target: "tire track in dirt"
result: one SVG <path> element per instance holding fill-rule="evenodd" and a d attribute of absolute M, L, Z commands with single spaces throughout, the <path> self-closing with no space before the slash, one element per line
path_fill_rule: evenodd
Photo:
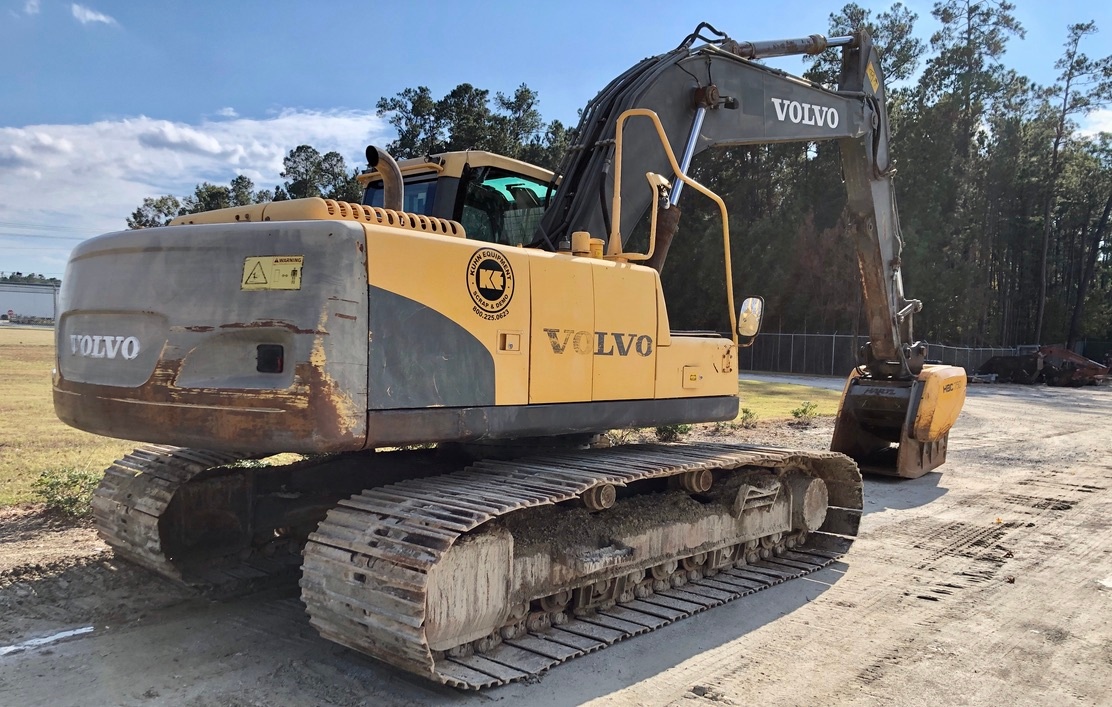
<path fill-rule="evenodd" d="M 823 622 L 838 626 L 842 634 L 868 635 L 876 647 L 849 683 L 839 680 L 837 672 L 825 667 L 827 683 L 811 693 L 795 690 L 789 703 L 830 702 L 829 683 L 844 685 L 834 694 L 849 703 L 872 694 L 891 694 L 899 689 L 890 683 L 909 669 L 953 652 L 952 638 L 944 628 L 962 622 L 978 605 L 1004 590 L 1028 569 L 1031 561 L 1017 555 L 1016 548 L 1056 537 L 1073 535 L 1102 516 L 1096 507 L 1106 505 L 1105 486 L 1059 480 L 1062 470 L 1043 468 L 1033 474 L 1015 474 L 1024 464 L 1006 464 L 1003 471 L 983 462 L 970 471 L 971 484 L 955 483 L 932 516 L 919 515 L 924 509 L 916 509 L 895 521 L 862 533 L 847 559 L 849 575 L 815 603 L 826 606 Z M 1004 445 L 1008 460 L 1047 460 L 1046 443 L 1016 444 L 1013 435 L 995 428 L 993 446 Z M 907 568 L 895 578 L 860 575 L 857 560 L 864 552 L 872 560 Z M 1077 449 L 1071 438 L 1088 439 L 1086 430 L 1067 429 L 1054 436 L 1050 444 L 1068 443 L 1072 456 L 1087 464 L 1092 461 L 1093 447 Z M 747 700 L 775 698 L 777 685 L 768 680 L 769 693 L 764 692 L 760 677 L 745 689 Z M 1103 539 L 1084 544 L 1087 555 L 1109 540 L 1106 523 L 1102 525 Z M 731 677 L 746 670 L 729 671 L 717 694 L 731 695 Z M 779 654 L 775 646 L 758 644 L 748 655 Z M 815 651 L 804 651 L 789 657 L 803 665 Z M 1094 694 L 1067 687 L 1063 694 L 1075 697 Z M 877 607 L 886 607 L 875 621 L 870 614 Z M 996 650 L 1007 650 L 1007 642 L 992 643 Z M 910 621 L 892 620 L 893 615 L 915 617 Z M 815 655 L 815 663 L 822 665 L 824 656 Z M 1037 561 L 1031 571 L 1044 570 Z M 1062 458 L 1054 453 L 1056 467 Z"/>
<path fill-rule="evenodd" d="M 916 609 L 918 617 L 913 630 L 904 632 L 855 676 L 857 684 L 871 688 L 894 673 L 905 674 L 910 666 L 921 661 L 923 643 L 940 636 L 943 626 L 952 627 L 986 604 L 1007 606 L 1013 599 L 1006 589 L 1020 578 L 1046 569 L 1047 557 L 1056 559 L 1063 574 L 1068 574 L 1070 564 L 1061 553 L 1045 553 L 1037 547 L 1050 537 L 1086 535 L 1076 532 L 1097 518 L 1107 517 L 1108 497 L 1103 486 L 1054 481 L 1041 474 L 1014 482 L 1017 487 L 1035 487 L 1048 493 L 1044 495 L 973 493 L 951 499 L 951 506 L 960 509 L 965 515 L 996 516 L 989 525 L 962 520 L 946 522 L 936 518 L 916 518 L 889 528 L 887 540 L 904 549 L 911 548 L 928 551 L 919 562 L 905 563 L 915 574 L 910 576 L 908 586 L 915 588 L 907 595 L 940 606 Z M 1108 522 L 1100 522 L 1103 537 L 1089 536 L 1093 542 L 1072 546 L 1086 556 L 1112 539 Z M 984 653 L 1006 655 L 1015 651 L 1020 643 L 1008 640 L 995 640 L 989 635 Z M 1045 635 L 1050 644 L 1060 644 L 1069 638 L 1068 630 L 1030 625 L 1027 630 Z M 1055 618 L 1067 625 L 1087 620 L 1085 611 L 1066 611 Z M 1094 693 L 1067 687 L 1064 692 L 1075 699 L 1093 699 Z M 840 693 L 849 699 L 853 690 Z"/>

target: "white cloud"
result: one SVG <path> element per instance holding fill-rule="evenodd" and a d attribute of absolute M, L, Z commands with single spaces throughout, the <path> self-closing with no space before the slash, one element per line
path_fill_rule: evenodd
<path fill-rule="evenodd" d="M 29 15 L 37 15 L 40 11 L 40 0 L 26 0 L 23 10 L 24 14 Z"/>
<path fill-rule="evenodd" d="M 238 113 L 234 108 L 230 107 L 223 107 L 216 112 L 216 116 L 227 118 L 238 118 Z"/>
<path fill-rule="evenodd" d="M 79 235 L 83 238 L 126 228 L 125 218 L 149 196 L 191 194 L 195 185 L 204 181 L 225 185 L 239 173 L 250 177 L 259 189 L 271 189 L 281 182 L 282 160 L 291 149 L 306 143 L 323 152 L 336 150 L 346 158 L 349 168 L 361 167 L 366 144 L 386 144 L 392 132 L 382 119 L 367 111 L 311 111 L 290 109 L 263 119 L 238 118 L 202 121 L 195 125 L 140 116 L 81 125 L 38 125 L 0 130 L 0 223 L 33 225 L 31 229 L 0 228 L 0 269 L 60 273 L 70 248 L 78 242 L 56 239 L 5 239 L 3 235 L 24 229 L 27 235 Z"/>
<path fill-rule="evenodd" d="M 78 20 L 81 24 L 102 23 L 109 25 L 118 25 L 119 23 L 112 17 L 75 3 L 71 5 L 71 11 L 74 18 Z"/>
<path fill-rule="evenodd" d="M 188 151 L 204 155 L 221 156 L 227 156 L 227 151 L 221 144 L 219 140 L 206 133 L 187 126 L 177 124 L 166 121 L 157 121 L 137 134 L 137 139 L 142 145 L 153 148 L 160 148 L 176 151 Z"/>
<path fill-rule="evenodd" d="M 1101 132 L 1107 132 L 1112 133 L 1112 109 L 1099 109 L 1091 113 L 1082 120 L 1081 130 L 1082 134 L 1091 136 Z"/>

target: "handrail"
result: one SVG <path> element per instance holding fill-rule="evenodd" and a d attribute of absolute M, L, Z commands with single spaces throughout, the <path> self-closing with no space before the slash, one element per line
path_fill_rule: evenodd
<path fill-rule="evenodd" d="M 718 205 L 722 221 L 726 288 L 733 345 L 738 346 L 737 321 L 737 313 L 735 312 L 728 214 L 724 201 L 716 194 L 686 175 L 680 168 L 658 115 L 654 111 L 643 108 L 633 108 L 623 112 L 617 119 L 615 142 L 615 159 L 611 230 L 607 247 L 606 258 L 611 259 L 623 258 L 630 259 L 630 255 L 642 256 L 642 254 L 623 254 L 620 229 L 621 195 L 621 170 L 624 127 L 627 120 L 634 117 L 647 117 L 652 121 L 671 167 L 678 178 L 686 185 L 711 199 Z M 650 255 L 655 244 L 655 222 L 650 235 Z M 636 259 L 643 259 L 649 256 L 643 256 Z"/>

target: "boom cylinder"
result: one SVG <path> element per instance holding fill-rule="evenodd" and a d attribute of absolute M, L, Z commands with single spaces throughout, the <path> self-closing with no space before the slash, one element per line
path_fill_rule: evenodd
<path fill-rule="evenodd" d="M 738 42 L 730 40 L 722 44 L 722 49 L 747 59 L 754 59 L 801 54 L 814 55 L 832 47 L 852 45 L 857 40 L 852 36 L 844 36 L 828 38 L 818 33 L 802 38 Z"/>

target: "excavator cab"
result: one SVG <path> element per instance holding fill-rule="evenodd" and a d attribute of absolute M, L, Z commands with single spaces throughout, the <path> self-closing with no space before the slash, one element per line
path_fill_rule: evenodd
<path fill-rule="evenodd" d="M 515 246 L 529 244 L 532 240 L 557 182 L 551 172 L 529 164 L 484 151 L 466 151 L 406 160 L 398 162 L 404 183 L 403 211 L 453 220 L 463 225 L 469 239 Z M 384 205 L 385 187 L 381 173 L 370 168 L 359 178 L 365 189 L 362 204 L 379 208 Z"/>

